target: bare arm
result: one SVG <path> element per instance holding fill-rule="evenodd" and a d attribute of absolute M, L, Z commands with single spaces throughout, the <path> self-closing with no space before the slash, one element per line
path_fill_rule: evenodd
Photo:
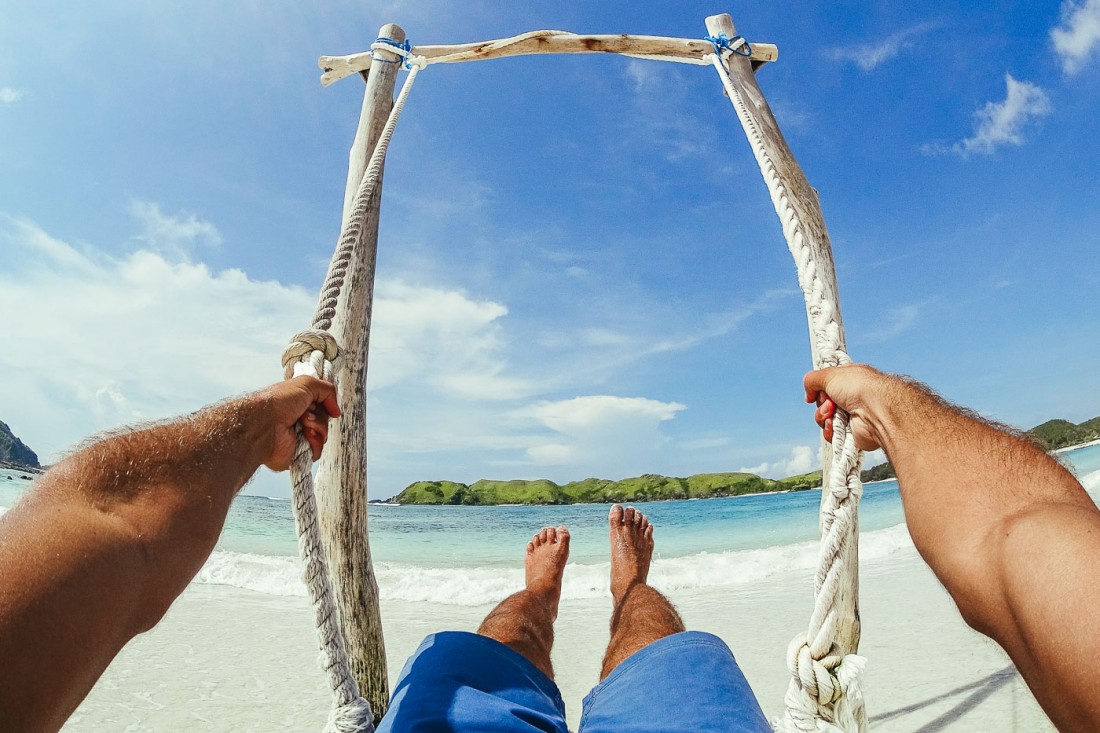
<path fill-rule="evenodd" d="M 262 463 L 278 471 L 287 468 L 294 452 L 295 425 L 300 419 L 316 459 L 327 435 L 327 418 L 338 415 L 333 386 L 315 379 L 301 377 L 169 423 L 111 437 L 87 447 L 54 466 L 0 521 L 0 716 L 6 729 L 26 731 L 56 730 L 64 723 L 123 645 L 136 635 L 152 627 L 202 566 L 215 545 L 233 497 Z"/>
<path fill-rule="evenodd" d="M 917 383 L 883 374 L 865 365 L 811 371 L 805 379 L 807 401 L 819 403 L 816 417 L 830 440 L 835 405 L 850 411 L 858 446 L 866 450 L 882 447 L 895 467 L 908 527 L 916 547 L 954 599 L 967 623 L 1003 645 L 1048 715 L 1062 731 L 1100 731 L 1100 597 L 1100 512 L 1076 479 L 1066 469 L 1031 442 L 954 407 Z"/>

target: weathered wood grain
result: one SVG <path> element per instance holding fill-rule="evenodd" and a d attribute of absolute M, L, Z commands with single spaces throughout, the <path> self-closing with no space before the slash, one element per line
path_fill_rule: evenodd
<path fill-rule="evenodd" d="M 523 55 L 542 54 L 608 53 L 616 54 L 671 56 L 697 60 L 714 51 L 712 45 L 704 40 L 621 34 L 615 35 L 580 35 L 562 31 L 539 31 L 507 39 L 501 39 L 463 44 L 413 46 L 412 53 L 430 59 L 449 57 L 447 63 L 483 60 Z M 372 60 L 370 51 L 346 56 L 322 56 L 317 63 L 323 71 L 321 82 L 326 86 L 349 75 L 370 69 Z M 773 44 L 751 43 L 752 61 L 758 65 L 778 58 L 778 48 Z"/>
<path fill-rule="evenodd" d="M 331 329 L 343 351 L 342 378 L 338 388 L 342 417 L 333 422 L 325 452 L 319 462 L 316 488 L 320 525 L 345 634 L 351 666 L 364 698 L 369 701 L 377 719 L 384 714 L 390 696 L 377 584 L 372 565 L 368 531 L 366 457 L 366 404 L 365 395 L 381 194 L 380 190 L 367 220 L 361 244 L 352 259 Z M 346 224 L 352 202 L 393 103 L 393 95 L 399 64 L 381 64 L 368 76 L 359 124 L 349 156 L 349 167 L 342 222 Z M 384 25 L 378 33 L 402 42 L 406 34 L 399 26 Z"/>

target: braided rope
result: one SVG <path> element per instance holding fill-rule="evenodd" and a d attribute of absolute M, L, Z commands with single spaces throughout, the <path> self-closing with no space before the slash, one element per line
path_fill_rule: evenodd
<path fill-rule="evenodd" d="M 392 108 L 369 161 L 355 197 L 354 203 L 330 264 L 313 320 L 313 328 L 324 331 L 330 328 L 352 255 L 361 241 L 367 217 L 377 194 L 387 151 L 396 125 L 417 75 L 423 66 L 419 62 L 423 58 L 410 56 L 410 71 Z M 397 50 L 387 46 L 385 50 Z"/>
<path fill-rule="evenodd" d="M 797 635 L 788 648 L 787 661 L 792 677 L 785 699 L 786 711 L 778 726 L 782 731 L 864 733 L 867 723 L 859 677 L 865 663 L 863 657 L 838 652 L 837 637 L 843 624 L 850 630 L 858 620 L 838 617 L 838 601 L 843 593 L 857 594 L 857 569 L 843 562 L 850 549 L 857 541 L 857 506 L 862 493 L 860 474 L 862 455 L 849 428 L 849 415 L 838 408 L 832 423 L 834 432 L 821 509 L 821 541 L 815 583 L 815 604 L 806 633 Z M 835 287 L 828 282 L 834 278 L 827 238 L 815 243 L 792 200 L 792 195 L 765 143 L 765 137 L 721 56 L 714 54 L 710 56 L 745 131 L 782 224 L 784 236 L 796 264 L 800 286 L 804 294 L 816 368 L 851 363 L 844 346 L 844 337 Z"/>
<path fill-rule="evenodd" d="M 357 682 L 351 670 L 343 635 L 338 609 L 334 599 L 324 547 L 321 539 L 313 481 L 311 449 L 299 426 L 297 430 L 296 450 L 290 468 L 294 514 L 300 555 L 304 563 L 303 578 L 311 598 L 321 648 L 319 662 L 327 676 L 333 699 L 333 706 L 325 729 L 326 733 L 370 733 L 374 730 L 372 709 L 369 704 L 360 694 Z M 339 348 L 334 338 L 326 331 L 311 329 L 295 335 L 283 353 L 284 377 L 288 379 L 305 374 L 335 383 L 339 365 Z"/>
<path fill-rule="evenodd" d="M 321 650 L 319 661 L 328 678 L 333 704 L 325 729 L 325 733 L 373 733 L 374 729 L 372 707 L 362 696 L 350 665 L 338 608 L 335 603 L 325 550 L 321 538 L 312 473 L 313 462 L 310 447 L 299 426 L 295 453 L 290 469 L 294 513 L 300 554 L 304 564 L 303 577 L 312 602 Z M 360 245 L 368 216 L 378 192 L 385 156 L 397 122 L 416 76 L 423 65 L 416 62 L 419 57 L 405 56 L 410 72 L 392 108 L 369 161 L 329 267 L 314 316 L 312 328 L 295 335 L 282 354 L 284 377 L 288 379 L 305 374 L 335 383 L 339 375 L 340 349 L 334 337 L 329 333 L 353 254 Z"/>

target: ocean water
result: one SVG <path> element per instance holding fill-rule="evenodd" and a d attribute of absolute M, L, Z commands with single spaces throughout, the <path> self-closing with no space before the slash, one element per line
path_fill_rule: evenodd
<path fill-rule="evenodd" d="M 382 599 L 473 606 L 493 603 L 521 585 L 523 548 L 532 534 L 545 525 L 565 525 L 573 535 L 569 572 L 565 573 L 564 599 L 600 598 L 607 595 L 608 567 L 606 524 L 608 505 L 593 504 L 557 507 L 371 506 L 369 517 L 370 540 Z M 816 560 L 819 491 L 807 491 L 714 499 L 640 504 L 655 525 L 656 557 L 651 576 L 654 585 L 666 591 L 745 585 L 777 573 L 814 567 Z M 217 549 L 196 578 L 196 583 L 228 585 L 278 596 L 304 596 L 290 501 L 243 495 L 235 501 Z M 862 560 L 880 559 L 909 546 L 897 484 L 888 480 L 866 486 L 860 510 Z M 1059 457 L 1080 476 L 1095 498 L 1100 487 L 1100 444 L 1063 452 Z M 0 471 L 0 511 L 12 505 L 30 484 L 18 472 Z"/>

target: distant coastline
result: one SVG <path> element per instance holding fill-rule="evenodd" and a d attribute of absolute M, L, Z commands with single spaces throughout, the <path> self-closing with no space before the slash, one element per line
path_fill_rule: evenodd
<path fill-rule="evenodd" d="M 649 474 L 618 481 L 590 478 L 561 485 L 546 479 L 526 480 L 480 480 L 471 484 L 444 480 L 415 482 L 383 503 L 401 505 L 468 505 L 472 506 L 523 505 L 559 505 L 626 502 L 635 503 L 654 501 L 714 498 L 808 490 L 822 486 L 821 471 L 775 480 L 744 472 L 706 473 L 681 478 Z M 1050 420 L 1026 431 L 1031 438 L 1051 452 L 1060 452 L 1100 442 L 1100 416 L 1079 424 L 1060 419 Z M 896 478 L 893 466 L 886 462 L 861 472 L 863 484 Z"/>
<path fill-rule="evenodd" d="M 626 502 L 636 503 L 654 501 L 715 498 L 809 490 L 822 486 L 821 471 L 816 471 L 776 480 L 744 472 L 704 473 L 681 478 L 649 474 L 617 481 L 591 478 L 560 485 L 546 479 L 501 481 L 483 479 L 471 484 L 443 480 L 415 482 L 393 497 L 382 500 L 372 500 L 372 504 L 399 505 L 557 505 Z M 1049 420 L 1027 431 L 1027 435 L 1054 454 L 1100 442 L 1100 416 L 1078 424 L 1061 419 Z M 38 475 L 48 468 L 40 465 L 36 454 L 11 432 L 7 424 L 0 422 L 0 469 Z M 892 465 L 888 461 L 863 471 L 860 478 L 865 484 L 896 478 Z"/>
<path fill-rule="evenodd" d="M 743 495 L 804 490 L 821 485 L 821 475 L 819 471 L 778 480 L 767 479 L 751 473 L 739 472 L 697 474 L 683 478 L 649 474 L 617 481 L 595 478 L 590 478 L 561 485 L 547 479 L 498 481 L 484 479 L 471 484 L 449 481 L 420 481 L 410 485 L 386 503 L 424 505 L 557 505 L 655 501 L 739 496 Z"/>

